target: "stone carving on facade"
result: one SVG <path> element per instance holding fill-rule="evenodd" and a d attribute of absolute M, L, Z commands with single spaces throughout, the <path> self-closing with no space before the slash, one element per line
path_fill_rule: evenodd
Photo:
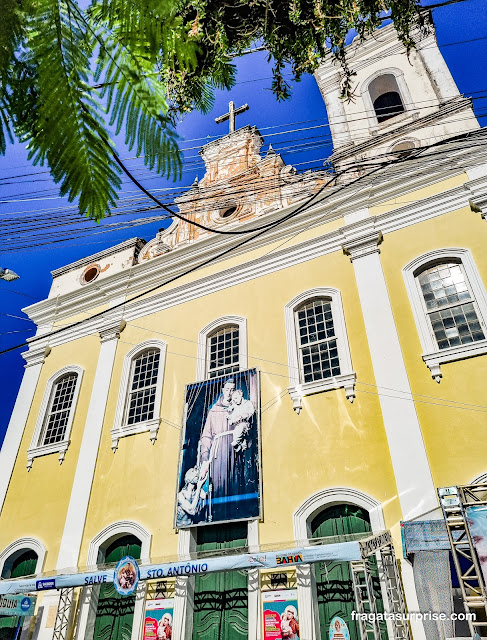
<path fill-rule="evenodd" d="M 179 214 L 188 220 L 175 219 L 168 229 L 163 229 L 141 251 L 138 261 L 145 261 L 162 255 L 173 249 L 209 236 L 210 232 L 195 226 L 192 221 L 211 228 L 236 227 L 241 223 L 289 206 L 314 194 L 329 179 L 326 171 L 310 171 L 300 174 L 294 167 L 285 165 L 281 156 L 270 147 L 264 158 L 260 153 L 264 140 L 256 127 L 246 126 L 206 145 L 199 152 L 205 162 L 206 172 L 201 181 L 196 178 L 190 189 L 183 195 L 175 199 Z"/>

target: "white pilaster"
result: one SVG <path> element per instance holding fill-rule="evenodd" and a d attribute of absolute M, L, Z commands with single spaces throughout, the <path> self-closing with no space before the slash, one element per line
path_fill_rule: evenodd
<path fill-rule="evenodd" d="M 343 101 L 340 97 L 341 91 L 340 83 L 341 79 L 339 73 L 334 73 L 329 76 L 324 68 L 319 68 L 315 73 L 315 78 L 322 96 L 325 103 L 334 149 L 352 143 L 350 131 Z"/>
<path fill-rule="evenodd" d="M 22 355 L 26 361 L 25 371 L 8 427 L 0 452 L 0 513 L 2 509 L 11 477 L 20 447 L 26 424 L 44 360 L 48 352 L 44 345 L 40 348 L 33 348 Z"/>
<path fill-rule="evenodd" d="M 344 229 L 344 252 L 349 255 L 354 267 L 356 279 L 378 394 L 401 506 L 404 520 L 409 520 L 431 512 L 439 507 L 420 426 L 414 403 L 380 258 L 378 246 L 382 240 L 382 234 L 374 229 L 372 222 L 365 221 Z"/>
<path fill-rule="evenodd" d="M 176 578 L 175 587 L 173 618 L 173 637 L 182 640 L 190 640 L 192 635 L 193 617 L 195 577 L 180 576 Z M 189 560 L 192 552 L 196 551 L 196 536 L 195 529 L 181 529 L 178 533 L 178 554 L 180 560 Z"/>
<path fill-rule="evenodd" d="M 260 571 L 256 569 L 248 571 L 248 640 L 260 640 L 261 635 L 260 594 Z M 259 551 L 259 520 L 253 520 L 248 522 L 248 546 L 250 554 Z"/>
<path fill-rule="evenodd" d="M 438 506 L 435 489 L 426 453 L 420 425 L 413 399 L 379 254 L 378 246 L 382 240 L 382 233 L 373 230 L 372 222 L 353 225 L 343 230 L 345 240 L 343 248 L 353 263 L 380 404 L 401 507 L 404 521 L 427 514 L 430 518 L 432 513 Z M 410 567 L 403 563 L 403 584 L 409 611 L 418 611 L 417 597 Z M 425 640 L 424 630 L 421 624 L 414 625 L 414 640 Z"/>
<path fill-rule="evenodd" d="M 433 88 L 440 102 L 444 102 L 452 98 L 459 96 L 459 92 L 451 73 L 441 53 L 437 44 L 435 33 L 431 32 L 426 38 L 417 43 L 417 49 L 432 83 Z"/>
<path fill-rule="evenodd" d="M 100 331 L 101 346 L 88 411 L 76 470 L 57 563 L 58 570 L 77 566 L 79 554 L 89 502 L 102 429 L 118 339 L 122 328 L 119 322 L 107 327 Z"/>

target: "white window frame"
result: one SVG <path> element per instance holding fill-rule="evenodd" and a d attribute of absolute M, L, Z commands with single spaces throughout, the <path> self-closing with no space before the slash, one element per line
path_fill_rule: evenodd
<path fill-rule="evenodd" d="M 75 413 L 84 370 L 80 365 L 69 365 L 59 370 L 49 378 L 47 382 L 33 434 L 30 446 L 27 452 L 27 469 L 30 470 L 33 464 L 34 458 L 55 453 L 59 453 L 59 463 L 62 464 L 70 443 L 70 436 Z M 54 391 L 55 386 L 59 379 L 70 373 L 75 373 L 77 376 L 73 397 L 63 440 L 45 445 L 41 444 L 40 440 L 50 404 L 51 396 Z"/>
<path fill-rule="evenodd" d="M 416 258 L 403 268 L 403 274 L 422 349 L 422 359 L 430 370 L 433 378 L 439 383 L 442 377 L 441 365 L 450 362 L 487 354 L 487 339 L 467 344 L 455 346 L 440 350 L 435 339 L 426 310 L 424 299 L 416 275 L 423 269 L 448 260 L 461 263 L 465 272 L 468 285 L 473 295 L 473 303 L 478 315 L 480 324 L 487 336 L 487 294 L 471 252 L 465 248 L 440 248 L 427 253 Z"/>
<path fill-rule="evenodd" d="M 160 422 L 162 392 L 167 348 L 167 344 L 159 340 L 148 340 L 138 344 L 134 347 L 125 355 L 122 368 L 122 372 L 118 398 L 115 413 L 114 424 L 111 430 L 111 447 L 114 452 L 117 450 L 120 438 L 140 433 L 150 432 L 150 439 L 153 444 L 157 438 Z M 130 389 L 132 365 L 133 361 L 144 351 L 153 348 L 158 349 L 160 353 L 159 368 L 156 389 L 154 408 L 154 416 L 149 420 L 130 425 L 124 424 L 126 402 Z"/>
<path fill-rule="evenodd" d="M 198 338 L 196 379 L 200 381 L 207 379 L 207 343 L 209 335 L 218 330 L 230 325 L 238 326 L 239 330 L 239 370 L 244 370 L 248 368 L 247 345 L 247 321 L 245 317 L 234 315 L 228 315 L 217 318 L 204 327 L 199 333 Z"/>
<path fill-rule="evenodd" d="M 370 128 L 376 130 L 379 128 L 390 126 L 401 120 L 409 118 L 413 113 L 414 105 L 406 82 L 405 81 L 403 72 L 399 69 L 395 68 L 384 68 L 374 73 L 370 76 L 362 83 L 360 91 L 363 100 L 369 123 Z M 383 75 L 394 75 L 399 89 L 400 96 L 404 107 L 404 112 L 379 124 L 369 91 L 369 86 L 374 80 Z"/>
<path fill-rule="evenodd" d="M 343 308 L 340 290 L 332 288 L 319 287 L 301 293 L 284 306 L 288 358 L 289 378 L 289 385 L 288 390 L 293 402 L 293 409 L 299 414 L 301 410 L 304 397 L 315 393 L 344 388 L 348 401 L 353 402 L 355 395 L 356 374 L 353 370 Z M 295 314 L 297 308 L 306 302 L 317 298 L 322 298 L 330 300 L 335 332 L 341 375 L 316 381 L 308 382 L 301 382 L 300 373 L 298 336 L 296 331 Z"/>
<path fill-rule="evenodd" d="M 0 554 L 0 577 L 3 573 L 5 564 L 11 557 L 13 555 L 19 552 L 30 550 L 34 551 L 37 555 L 37 560 L 35 572 L 36 575 L 41 573 L 43 568 L 46 555 L 46 549 L 40 541 L 34 538 L 28 537 L 20 538 L 14 541 L 5 548 Z"/>

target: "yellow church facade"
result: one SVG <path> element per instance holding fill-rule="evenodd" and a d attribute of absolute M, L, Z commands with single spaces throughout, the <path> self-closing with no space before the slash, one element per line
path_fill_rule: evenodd
<path fill-rule="evenodd" d="M 139 540 L 139 564 L 178 558 L 183 561 L 235 540 L 251 552 L 291 548 L 331 534 L 341 541 L 390 530 L 397 556 L 407 610 L 417 613 L 428 599 L 420 595 L 414 557 L 402 555 L 401 522 L 442 519 L 436 489 L 487 481 L 486 412 L 483 401 L 487 366 L 487 224 L 487 160 L 484 137 L 467 100 L 459 94 L 433 38 L 412 53 L 412 65 L 399 49 L 393 27 L 387 27 L 355 57 L 362 100 L 348 106 L 336 101 L 337 70 L 325 63 L 315 74 L 327 106 L 334 143 L 335 172 L 299 174 L 272 152 L 261 157 L 262 138 L 256 127 L 244 127 L 202 148 L 208 174 L 178 204 L 181 218 L 148 243 L 135 238 L 54 272 L 50 297 L 25 309 L 39 329 L 25 356 L 26 369 L 2 452 L 0 474 L 0 570 L 3 580 L 14 579 L 12 568 L 26 550 L 35 555 L 35 574 L 76 573 L 110 560 L 105 551 L 124 536 Z M 176 526 L 187 385 L 215 378 L 224 384 L 246 370 L 258 370 L 259 490 L 260 514 L 234 523 Z M 229 604 L 217 599 L 205 614 L 203 579 L 181 575 L 159 587 L 172 602 L 172 638 L 268 640 L 262 613 L 266 594 L 279 589 L 294 592 L 300 640 L 328 640 L 331 619 L 342 618 L 353 640 L 407 637 L 422 640 L 468 637 L 468 628 L 450 621 L 434 628 L 412 618 L 401 635 L 390 622 L 370 631 L 350 618 L 356 603 L 349 574 L 340 565 L 321 562 L 238 574 L 247 594 Z M 103 633 L 98 588 L 90 585 L 74 589 L 62 638 L 143 638 L 146 590 L 139 587 L 123 631 Z M 23 623 L 21 639 L 54 637 L 61 593 L 49 589 L 39 594 L 37 616 Z M 378 570 L 374 595 L 386 612 L 393 606 Z M 454 579 L 444 599 L 460 598 Z M 214 590 L 227 593 L 238 587 L 212 583 Z M 207 531 L 227 526 L 220 541 Z M 357 125 L 359 112 L 368 112 L 369 123 Z M 437 565 L 450 576 L 448 557 Z M 216 234 L 203 228 L 237 232 L 241 235 Z"/>

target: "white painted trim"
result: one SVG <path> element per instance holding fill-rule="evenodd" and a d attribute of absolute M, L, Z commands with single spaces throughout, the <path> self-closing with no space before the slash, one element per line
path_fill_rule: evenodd
<path fill-rule="evenodd" d="M 197 361 L 196 380 L 200 381 L 207 379 L 207 340 L 210 334 L 217 330 L 230 325 L 236 325 L 239 329 L 239 366 L 240 370 L 245 370 L 248 366 L 247 349 L 248 351 L 247 330 L 247 318 L 236 315 L 227 315 L 217 318 L 208 324 L 199 332 L 197 350 Z"/>
<path fill-rule="evenodd" d="M 293 401 L 293 408 L 298 414 L 301 410 L 303 397 L 316 393 L 345 387 L 346 397 L 352 402 L 355 396 L 354 388 L 356 376 L 353 370 L 344 314 L 340 291 L 336 289 L 327 287 L 317 287 L 301 293 L 285 305 L 284 309 L 288 358 L 289 386 L 288 390 Z M 337 342 L 337 347 L 341 374 L 324 380 L 305 383 L 302 379 L 299 364 L 299 352 L 295 313 L 297 308 L 307 301 L 318 298 L 323 298 L 331 302 L 332 314 Z"/>
<path fill-rule="evenodd" d="M 104 561 L 99 559 L 99 551 L 117 538 L 130 534 L 138 538 L 141 543 L 141 551 L 140 564 L 150 562 L 150 549 L 152 536 L 144 527 L 135 521 L 124 520 L 122 521 L 116 521 L 107 526 L 94 537 L 90 542 L 87 554 L 87 566 L 94 567 L 98 564 Z"/>
<path fill-rule="evenodd" d="M 27 452 L 27 469 L 30 470 L 32 466 L 34 458 L 53 453 L 59 453 L 59 462 L 62 463 L 70 443 L 70 436 L 76 410 L 84 369 L 78 365 L 69 365 L 59 370 L 51 376 L 47 382 L 33 434 L 30 447 Z M 46 445 L 41 442 L 41 437 L 43 428 L 51 402 L 53 392 L 55 386 L 59 379 L 70 373 L 76 373 L 77 377 L 73 397 L 63 440 L 58 442 Z"/>
<path fill-rule="evenodd" d="M 0 576 L 2 575 L 5 563 L 11 556 L 17 552 L 28 549 L 28 550 L 32 550 L 36 553 L 38 557 L 35 572 L 35 574 L 40 574 L 42 571 L 47 551 L 44 545 L 40 541 L 35 538 L 29 537 L 24 537 L 16 540 L 9 544 L 0 554 Z"/>
<path fill-rule="evenodd" d="M 408 520 L 437 508 L 438 501 L 415 404 L 412 400 L 412 393 L 386 282 L 378 251 L 353 260 L 353 264 L 375 380 L 378 390 L 382 416 L 397 488 L 397 497 L 401 506 L 403 519 Z M 388 388 L 393 388 L 402 393 L 393 397 L 384 390 Z"/>
<path fill-rule="evenodd" d="M 90 542 L 87 555 L 87 566 L 95 568 L 97 564 L 103 564 L 103 560 L 99 556 L 104 547 L 123 535 L 132 534 L 141 541 L 141 563 L 147 563 L 150 558 L 151 534 L 136 521 L 114 521 L 97 534 Z M 76 640 L 92 640 L 96 616 L 99 592 L 99 587 L 84 587 L 81 598 L 76 635 Z M 131 640 L 136 640 L 140 638 L 144 615 L 145 583 L 137 587 L 132 629 Z"/>
<path fill-rule="evenodd" d="M 260 613 L 261 601 L 260 578 L 260 572 L 258 569 L 248 570 L 248 640 L 260 640 L 261 634 L 261 617 Z M 250 553 L 259 551 L 260 547 L 259 542 L 259 520 L 252 520 L 248 522 L 247 536 L 248 548 Z"/>
<path fill-rule="evenodd" d="M 451 171 L 451 157 L 447 167 L 437 160 L 433 168 L 428 155 L 404 167 L 400 179 L 389 176 L 387 172 L 367 190 L 350 194 L 346 188 L 335 195 L 331 189 L 325 201 L 306 211 L 306 215 L 294 218 L 288 227 L 282 226 L 246 247 L 247 251 L 298 233 L 305 228 L 338 219 L 350 210 L 373 205 L 462 173 L 463 168 L 485 162 L 485 152 L 480 152 L 465 143 L 465 151 L 454 153 L 459 169 Z M 130 274 L 123 272 L 104 278 L 97 288 L 82 288 L 64 295 L 55 300 L 49 299 L 28 307 L 25 311 L 38 324 L 48 324 L 54 316 L 59 320 L 87 310 L 119 295 L 130 295 L 160 283 L 161 275 L 172 277 L 194 263 L 197 254 L 202 260 L 235 243 L 234 239 L 209 236 L 199 242 L 176 249 L 168 254 L 135 266 Z M 323 255 L 340 248 L 340 233 L 331 232 L 324 235 L 224 271 L 227 280 L 216 279 L 211 287 L 212 277 L 201 278 L 187 286 L 164 291 L 151 298 L 143 298 L 125 307 L 125 318 L 137 318 L 160 309 L 219 290 L 256 277 Z M 410 203 L 376 217 L 383 232 L 390 232 L 468 205 L 468 194 L 463 185 L 417 202 Z M 67 330 L 50 338 L 54 346 L 97 331 L 102 321 L 98 319 L 77 327 L 75 331 Z M 271 222 L 294 208 L 287 207 L 267 216 Z M 234 256 L 241 255 L 245 250 L 236 248 Z M 424 171 L 424 163 L 428 163 L 428 171 Z M 245 225 L 251 230 L 252 223 Z M 484 135 L 481 130 L 476 137 Z M 146 310 L 147 304 L 152 310 Z"/>
<path fill-rule="evenodd" d="M 81 443 L 76 470 L 71 490 L 71 494 L 62 537 L 56 568 L 61 570 L 78 565 L 79 555 L 89 502 L 103 424 L 117 346 L 116 332 L 111 340 L 106 340 L 101 343 L 84 430 Z"/>
<path fill-rule="evenodd" d="M 439 248 L 417 257 L 403 268 L 403 275 L 413 314 L 416 324 L 423 352 L 422 358 L 430 370 L 432 377 L 439 383 L 442 376 L 441 365 L 450 362 L 480 355 L 487 354 L 487 339 L 482 341 L 448 348 L 443 350 L 439 349 L 428 317 L 423 296 L 416 275 L 424 268 L 450 259 L 461 263 L 465 271 L 467 282 L 473 295 L 474 305 L 476 309 L 485 334 L 487 336 L 487 292 L 470 250 L 466 248 Z"/>
<path fill-rule="evenodd" d="M 386 528 L 382 507 L 382 503 L 371 496 L 357 489 L 346 487 L 331 487 L 320 490 L 308 497 L 293 513 L 293 527 L 295 540 L 298 545 L 307 542 L 311 535 L 310 525 L 313 518 L 321 511 L 325 508 L 335 505 L 342 504 L 347 504 L 359 506 L 369 513 L 371 527 L 373 533 L 383 532 Z"/>
<path fill-rule="evenodd" d="M 474 478 L 472 480 L 470 483 L 471 484 L 487 484 L 487 471 Z"/>
<path fill-rule="evenodd" d="M 379 70 L 370 75 L 362 84 L 360 88 L 360 94 L 362 97 L 369 122 L 369 126 L 372 128 L 380 127 L 382 123 L 378 123 L 373 104 L 369 91 L 369 87 L 372 82 L 380 76 L 389 75 L 394 76 L 397 84 L 403 105 L 406 113 L 410 112 L 414 105 L 412 98 L 405 80 L 403 71 L 394 67 L 387 67 Z M 390 124 L 397 122 L 396 117 L 386 121 Z"/>
<path fill-rule="evenodd" d="M 43 359 L 35 364 L 27 367 L 24 373 L 21 384 L 0 453 L 0 513 L 3 508 L 9 484 L 21 445 L 22 439 L 41 371 Z"/>
<path fill-rule="evenodd" d="M 305 544 L 311 536 L 310 524 L 313 517 L 325 508 L 337 504 L 350 504 L 360 506 L 369 513 L 372 531 L 377 533 L 385 530 L 385 522 L 382 509 L 382 504 L 371 496 L 356 489 L 345 487 L 330 487 L 319 491 L 308 497 L 292 514 L 294 535 L 297 545 Z M 315 595 L 316 591 L 316 581 L 313 567 L 309 565 L 298 565 L 296 568 L 297 574 L 299 609 L 300 607 L 300 627 L 303 638 L 314 640 L 320 637 L 319 630 L 319 622 L 317 600 Z"/>
<path fill-rule="evenodd" d="M 150 439 L 153 445 L 157 437 L 160 421 L 161 402 L 166 358 L 167 344 L 160 340 L 151 339 L 138 344 L 127 353 L 124 358 L 117 402 L 113 426 L 111 430 L 112 450 L 116 452 L 120 438 L 138 433 L 150 432 Z M 154 347 L 160 351 L 160 357 L 155 399 L 154 408 L 154 415 L 152 419 L 131 425 L 124 425 L 123 422 L 131 378 L 132 364 L 136 357 L 146 350 Z"/>

